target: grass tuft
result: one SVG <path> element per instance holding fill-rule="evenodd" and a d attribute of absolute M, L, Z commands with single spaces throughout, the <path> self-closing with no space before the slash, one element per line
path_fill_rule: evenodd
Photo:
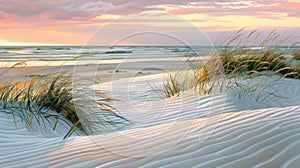
<path fill-rule="evenodd" d="M 300 60 L 300 50 L 295 50 L 297 51 L 294 51 L 293 55 L 294 59 L 299 60 Z"/>
<path fill-rule="evenodd" d="M 18 80 L 16 79 L 6 80 L 7 82 L 2 81 L 0 85 L 0 103 L 5 112 L 21 118 L 29 130 L 33 129 L 33 122 L 36 121 L 39 126 L 43 126 L 47 122 L 51 124 L 49 119 L 52 118 L 56 121 L 53 125 L 53 130 L 55 130 L 58 122 L 63 122 L 69 124 L 70 129 L 64 138 L 66 138 L 70 136 L 79 129 L 85 131 L 82 125 L 86 122 L 90 122 L 86 118 L 78 115 L 78 111 L 80 108 L 75 108 L 74 92 L 72 85 L 72 75 L 64 72 L 56 73 L 45 75 L 45 78 L 40 78 L 26 75 L 25 77 Z M 117 110 L 110 106 L 108 102 L 115 101 L 101 92 L 97 92 L 97 100 L 95 100 L 98 106 L 96 107 L 82 108 L 84 109 L 83 113 L 88 113 L 87 109 L 93 108 L 93 112 L 101 114 L 105 117 L 107 115 L 113 118 L 108 120 L 102 120 L 103 124 L 108 124 L 112 126 L 116 126 L 113 120 L 115 118 L 117 118 L 119 124 L 129 124 L 127 120 L 116 113 Z M 83 86 L 81 91 L 91 91 L 90 86 Z M 6 73 L 9 70 L 5 70 Z M 18 65 L 13 65 L 14 67 Z"/>
<path fill-rule="evenodd" d="M 299 43 L 295 43 L 288 47 L 281 47 L 286 43 L 295 39 L 291 37 L 281 38 L 279 34 L 273 31 L 268 34 L 255 30 L 249 33 L 245 33 L 243 28 L 232 36 L 226 38 L 215 45 L 223 47 L 217 47 L 217 50 L 205 64 L 202 63 L 200 55 L 188 58 L 190 66 L 190 69 L 185 74 L 187 75 L 182 82 L 175 76 L 171 76 L 165 80 L 167 81 L 163 91 L 167 97 L 176 90 L 176 94 L 185 90 L 193 88 L 200 95 L 211 94 L 217 92 L 221 92 L 234 89 L 239 91 L 239 98 L 246 94 L 256 95 L 257 101 L 266 94 L 272 94 L 267 92 L 267 88 L 273 84 L 276 80 L 269 82 L 268 76 L 283 78 L 287 78 L 300 79 L 300 74 L 299 67 L 293 65 L 286 57 L 290 51 L 287 50 Z M 297 60 L 299 56 L 299 52 L 295 52 L 293 57 Z M 260 78 L 255 82 L 253 84 L 253 78 Z M 262 42 L 258 43 L 258 39 L 263 39 Z"/>
<path fill-rule="evenodd" d="M 167 78 L 166 83 L 164 83 L 164 85 L 163 94 L 167 97 L 179 96 L 179 94 L 181 91 L 181 87 L 177 78 L 177 74 L 173 75 L 170 73 Z"/>

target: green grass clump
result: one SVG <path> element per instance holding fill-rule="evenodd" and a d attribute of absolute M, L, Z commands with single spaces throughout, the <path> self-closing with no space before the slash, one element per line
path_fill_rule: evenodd
<path fill-rule="evenodd" d="M 265 76 L 270 76 L 282 78 L 287 78 L 300 79 L 300 70 L 285 58 L 289 48 L 293 48 L 297 43 L 292 44 L 283 51 L 282 46 L 286 43 L 294 39 L 290 37 L 284 38 L 280 38 L 280 35 L 273 31 L 270 33 L 265 35 L 261 32 L 253 31 L 247 34 L 241 29 L 235 34 L 216 44 L 218 46 L 223 46 L 217 48 L 217 52 L 215 52 L 205 64 L 196 57 L 190 57 L 189 59 L 190 68 L 187 70 L 186 77 L 181 81 L 175 76 L 166 79 L 167 81 L 163 89 L 163 93 L 168 93 L 172 90 L 179 92 L 190 89 L 194 89 L 200 95 L 211 94 L 217 92 L 222 92 L 231 89 L 239 89 L 239 97 L 241 97 L 245 94 L 250 93 L 255 93 L 260 92 L 257 98 L 264 94 L 268 87 L 272 85 L 272 82 L 268 82 L 269 78 Z M 255 82 L 249 83 L 252 78 L 260 78 Z M 254 47 L 260 49 L 253 50 Z M 176 85 L 172 83 L 176 80 Z M 169 94 L 164 94 L 168 97 L 169 97 Z M 178 88 L 186 88 L 184 89 L 176 89 Z M 261 42 L 256 42 L 260 39 Z"/>
<path fill-rule="evenodd" d="M 287 52 L 279 48 L 286 42 L 293 39 L 291 37 L 280 39 L 280 35 L 273 31 L 265 37 L 261 37 L 261 33 L 254 31 L 245 36 L 241 29 L 238 33 L 224 42 L 226 44 L 223 49 L 219 51 L 215 57 L 218 57 L 222 62 L 225 74 L 229 76 L 236 74 L 255 74 L 259 74 L 264 71 L 269 71 L 276 75 L 289 78 L 299 78 L 299 72 L 285 58 Z M 259 38 L 265 39 L 262 42 L 255 45 L 245 45 L 254 42 Z M 261 49 L 254 51 L 246 48 L 255 47 L 256 46 L 262 47 Z M 290 48 L 294 47 L 295 43 L 288 47 Z"/>
<path fill-rule="evenodd" d="M 10 113 L 15 116 L 19 116 L 29 129 L 33 129 L 33 122 L 36 121 L 39 126 L 44 126 L 46 122 L 50 123 L 49 118 L 53 118 L 57 121 L 53 126 L 53 130 L 55 130 L 56 126 L 59 121 L 67 123 L 71 123 L 69 132 L 66 134 L 65 138 L 70 136 L 78 129 L 85 131 L 83 127 L 83 123 L 88 122 L 85 118 L 78 115 L 79 109 L 75 108 L 74 91 L 72 87 L 72 75 L 66 75 L 66 73 L 51 73 L 53 74 L 48 74 L 46 78 L 40 78 L 32 76 L 27 76 L 19 80 L 9 80 L 0 84 L 0 103 L 5 112 Z M 125 123 L 129 122 L 117 114 L 115 109 L 108 104 L 114 100 L 110 98 L 103 93 L 96 92 L 98 99 L 95 100 L 98 106 L 96 107 L 82 108 L 85 110 L 92 109 L 101 114 L 108 114 L 113 117 L 120 119 Z M 102 120 L 103 124 L 110 123 L 108 124 L 114 126 L 114 121 L 108 120 Z M 89 86 L 83 86 L 81 91 L 90 90 Z M 85 111 L 82 113 L 86 113 L 89 111 Z M 54 111 L 58 113 L 53 113 Z"/>
<path fill-rule="evenodd" d="M 300 50 L 296 50 L 293 54 L 294 59 L 299 60 L 300 60 Z"/>
<path fill-rule="evenodd" d="M 164 86 L 163 93 L 166 97 L 179 96 L 179 94 L 182 90 L 181 85 L 180 85 L 178 80 L 177 78 L 177 74 L 173 75 L 170 73 L 167 78 L 166 83 L 164 83 Z"/>
<path fill-rule="evenodd" d="M 74 102 L 73 104 L 72 97 L 71 76 L 64 76 L 60 74 L 61 75 L 55 75 L 41 81 L 40 82 L 36 88 L 39 90 L 43 90 L 43 92 L 36 95 L 35 99 L 38 106 L 53 110 L 61 114 L 66 118 L 70 120 L 74 124 L 78 122 L 79 120 L 78 116 L 76 115 L 76 111 L 74 107 Z M 81 124 L 78 124 L 79 128 L 81 128 Z"/>

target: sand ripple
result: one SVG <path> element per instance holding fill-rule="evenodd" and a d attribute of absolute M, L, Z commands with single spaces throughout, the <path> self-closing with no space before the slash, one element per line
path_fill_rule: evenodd
<path fill-rule="evenodd" d="M 195 96 L 193 92 L 187 92 L 177 97 L 166 99 L 157 96 L 150 92 L 149 81 L 158 86 L 162 84 L 162 78 L 155 76 L 145 78 L 135 78 L 128 88 L 126 80 L 115 81 L 113 91 L 110 87 L 111 83 L 104 84 L 101 88 L 122 101 L 115 104 L 122 114 L 137 123 L 119 132 L 90 136 L 74 136 L 63 142 L 61 136 L 66 130 L 60 125 L 58 133 L 45 134 L 40 131 L 28 132 L 19 119 L 16 123 L 17 129 L 14 125 L 12 117 L 4 113 L 0 113 L 0 163 L 1 167 L 98 167 L 205 167 L 226 167 L 230 168 L 251 167 L 299 167 L 300 163 L 300 112 L 299 81 L 288 79 L 279 80 L 284 84 L 279 84 L 269 89 L 276 90 L 279 95 L 288 98 L 270 97 L 263 102 L 256 102 L 251 96 L 240 99 L 224 94 L 203 97 Z"/>

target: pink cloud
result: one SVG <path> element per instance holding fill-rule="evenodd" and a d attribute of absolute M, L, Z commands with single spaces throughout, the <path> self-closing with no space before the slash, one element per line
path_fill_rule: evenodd
<path fill-rule="evenodd" d="M 197 7 L 193 6 L 191 7 L 179 8 L 169 11 L 169 13 L 177 15 L 184 14 L 204 14 L 212 16 L 236 15 L 244 15 L 255 16 L 264 18 L 275 19 L 280 19 L 272 14 L 272 12 L 275 13 L 285 13 L 289 14 L 286 16 L 299 16 L 300 6 L 300 2 L 280 2 L 282 3 L 276 2 L 278 3 L 265 4 L 265 5 L 261 4 L 256 6 L 246 6 L 248 7 L 243 6 L 242 8 L 232 8 L 235 6 L 213 6 L 209 8 Z"/>
<path fill-rule="evenodd" d="M 298 16 L 300 3 L 283 1 L 284 0 L 258 0 L 260 1 L 244 0 L 237 1 L 231 0 L 196 0 L 192 1 L 172 0 L 153 0 L 149 1 L 133 0 L 129 1 L 125 0 L 113 0 L 109 1 L 103 0 L 93 0 L 89 1 L 81 0 L 39 1 L 41 0 L 11 0 L 0 3 L 0 11 L 11 18 L 17 19 L 18 22 L 27 22 L 27 23 L 36 21 L 27 17 L 41 18 L 45 20 L 55 20 L 59 22 L 59 20 L 65 20 L 84 21 L 91 20 L 97 16 L 104 14 L 110 14 L 127 15 L 143 11 L 160 10 L 165 10 L 167 9 L 157 7 L 158 5 L 171 6 L 175 9 L 168 12 L 172 14 L 181 14 L 202 13 L 213 16 L 232 15 L 253 15 L 263 17 L 266 15 L 262 12 L 285 12 L 289 14 L 286 16 Z M 265 16 L 271 18 L 271 16 Z"/>
<path fill-rule="evenodd" d="M 143 11 L 149 11 L 158 10 L 176 15 L 187 14 L 206 14 L 210 22 L 214 22 L 214 17 L 230 15 L 237 16 L 243 15 L 254 16 L 258 18 L 277 19 L 282 19 L 282 17 L 300 17 L 300 2 L 290 2 L 283 0 L 198 0 L 185 1 L 181 0 L 150 0 L 146 1 L 140 0 L 88 0 L 23 0 L 0 0 L 0 23 L 2 31 L 5 35 L 5 31 L 15 34 L 19 33 L 21 35 L 24 29 L 34 31 L 40 31 L 35 36 L 42 36 L 45 30 L 54 30 L 81 34 L 80 39 L 83 39 L 100 26 L 98 25 L 110 21 L 110 19 L 101 18 L 96 20 L 96 16 L 108 14 L 124 16 Z M 142 19 L 132 19 L 127 21 L 126 19 L 119 23 L 120 27 L 125 26 L 129 27 L 127 22 L 134 22 L 138 23 L 149 22 L 166 22 L 176 24 L 176 21 L 165 19 L 161 21 L 159 14 L 150 20 Z M 217 25 L 205 28 L 207 30 L 224 31 L 223 27 Z M 47 39 L 55 40 L 58 36 L 46 34 Z M 26 36 L 26 38 L 33 38 L 29 40 L 41 40 L 42 38 Z M 192 22 L 204 22 L 207 20 L 195 19 Z M 281 13 L 286 15 L 275 15 L 272 13 Z M 133 26 L 144 27 L 140 24 Z M 124 29 L 120 29 L 117 31 L 124 31 Z M 9 36 L 5 36 L 9 41 Z M 64 41 L 68 41 L 67 37 Z M 169 10 L 171 8 L 174 10 Z"/>

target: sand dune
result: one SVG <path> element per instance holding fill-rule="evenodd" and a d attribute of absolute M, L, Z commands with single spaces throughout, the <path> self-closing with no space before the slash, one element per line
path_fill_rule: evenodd
<path fill-rule="evenodd" d="M 153 86 L 162 87 L 163 75 L 154 75 L 117 80 L 101 85 L 100 89 L 105 91 L 112 97 L 120 100 L 114 104 L 119 113 L 135 123 L 118 132 L 99 135 L 96 129 L 93 136 L 74 136 L 66 140 L 62 140 L 62 136 L 66 129 L 60 124 L 57 132 L 44 133 L 40 130 L 28 131 L 20 120 L 16 120 L 17 128 L 15 126 L 12 117 L 4 113 L 0 113 L 0 163 L 1 167 L 124 167 L 210 167 L 271 167 L 300 167 L 300 81 L 289 79 L 281 79 L 278 84 L 270 88 L 283 97 L 270 96 L 263 102 L 256 102 L 253 97 L 244 97 L 238 100 L 235 95 L 219 94 L 212 96 L 197 96 L 192 92 L 187 92 L 176 97 L 166 99 L 153 92 Z"/>
<path fill-rule="evenodd" d="M 98 166 L 109 167 L 113 166 L 128 167 L 140 166 L 149 167 L 155 167 L 159 166 L 172 167 L 192 166 L 213 167 L 219 166 L 228 167 L 246 167 L 250 166 L 265 167 L 276 167 L 280 165 L 288 166 L 297 164 L 300 153 L 299 117 L 300 107 L 290 107 L 286 108 L 280 108 L 250 111 L 244 111 L 240 113 L 228 113 L 221 115 L 218 124 L 207 140 L 201 142 L 201 128 L 213 126 L 205 124 L 205 120 L 200 119 L 177 122 L 178 128 L 172 132 L 166 131 L 162 134 L 155 136 L 151 133 L 164 130 L 171 125 L 165 124 L 147 128 L 127 130 L 119 133 L 115 133 L 90 137 L 73 137 L 64 142 L 59 138 L 41 138 L 33 136 L 30 140 L 22 137 L 13 139 L 14 141 L 7 141 L 0 144 L 2 150 L 0 158 L 2 166 L 21 167 L 32 166 L 41 167 L 50 166 L 57 167 L 66 166 L 91 167 Z M 184 126 L 189 126 L 191 121 L 196 123 L 188 130 Z"/>
<path fill-rule="evenodd" d="M 258 109 L 282 107 L 293 106 L 300 106 L 300 101 L 299 97 L 300 91 L 300 80 L 289 79 L 285 78 L 275 82 L 267 91 L 273 94 L 261 98 L 262 100 L 256 100 L 256 97 L 246 95 L 239 99 L 235 90 L 225 93 L 221 93 L 210 96 L 195 96 L 194 91 L 188 91 L 181 93 L 178 97 L 166 98 L 158 91 L 152 91 L 156 89 L 161 89 L 164 82 L 166 74 L 157 74 L 155 75 L 151 75 L 131 78 L 127 78 L 103 84 L 100 86 L 95 88 L 104 92 L 111 97 L 120 101 L 114 102 L 113 106 L 117 108 L 121 114 L 129 119 L 133 120 L 136 124 L 140 123 L 144 126 L 154 125 L 171 121 L 212 116 L 224 113 L 233 112 L 238 112 L 246 110 L 254 110 Z"/>

